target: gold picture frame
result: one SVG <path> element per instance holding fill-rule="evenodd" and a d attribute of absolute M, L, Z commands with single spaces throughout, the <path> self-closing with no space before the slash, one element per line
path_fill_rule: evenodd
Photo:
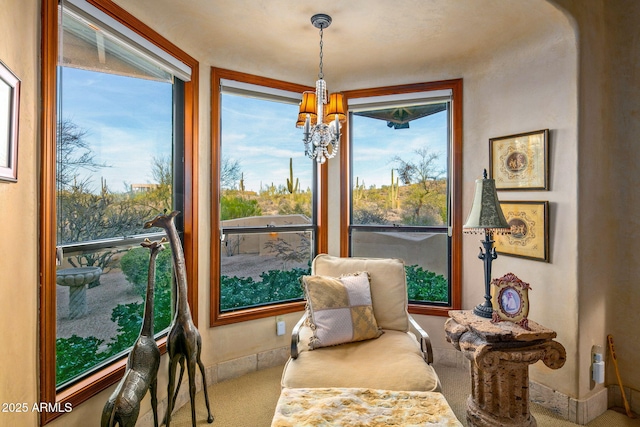
<path fill-rule="evenodd" d="M 511 227 L 511 234 L 496 234 L 494 238 L 496 251 L 501 254 L 531 259 L 540 261 L 549 262 L 549 201 L 502 201 L 500 205 L 507 221 Z"/>
<path fill-rule="evenodd" d="M 548 190 L 548 141 L 549 129 L 489 139 L 490 159 L 490 178 L 495 179 L 497 190 Z"/>
<path fill-rule="evenodd" d="M 516 323 L 525 329 L 529 330 L 528 321 L 529 305 L 528 290 L 531 289 L 529 284 L 522 281 L 511 272 L 502 277 L 492 280 L 491 285 L 491 298 L 493 310 L 492 321 L 494 323 L 505 321 Z"/>

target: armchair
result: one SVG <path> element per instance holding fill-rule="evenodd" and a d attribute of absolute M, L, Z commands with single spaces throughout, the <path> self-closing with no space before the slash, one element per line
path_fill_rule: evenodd
<path fill-rule="evenodd" d="M 377 338 L 312 349 L 308 346 L 314 335 L 306 312 L 294 327 L 291 342 L 291 356 L 285 366 L 281 384 L 285 388 L 362 388 L 405 391 L 441 391 L 440 380 L 432 366 L 433 356 L 429 336 L 408 313 L 406 278 L 403 261 L 396 259 L 340 258 L 322 254 L 313 259 L 312 270 L 313 275 L 338 277 L 342 275 L 365 271 L 369 273 L 373 314 L 383 333 Z"/>

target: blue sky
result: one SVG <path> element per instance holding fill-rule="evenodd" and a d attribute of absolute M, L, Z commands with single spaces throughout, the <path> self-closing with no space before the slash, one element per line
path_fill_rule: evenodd
<path fill-rule="evenodd" d="M 63 85 L 61 117 L 72 121 L 87 132 L 86 140 L 93 148 L 96 161 L 111 165 L 96 172 L 80 171 L 92 177 L 94 189 L 99 189 L 100 177 L 104 177 L 112 191 L 126 191 L 124 184 L 153 183 L 151 168 L 153 157 L 170 157 L 172 141 L 172 87 L 171 83 L 125 77 L 65 67 L 62 72 Z M 222 95 L 223 121 L 222 130 L 223 156 L 240 163 L 246 189 L 256 191 L 271 185 L 285 185 L 289 174 L 289 158 L 293 159 L 294 177 L 299 178 L 302 191 L 312 186 L 312 170 L 314 162 L 305 156 L 301 129 L 294 127 L 299 106 L 232 95 Z M 398 166 L 391 160 L 397 155 L 408 161 L 416 159 L 415 150 L 423 147 L 440 154 L 439 162 L 444 170 L 446 163 L 446 112 L 411 121 L 409 129 L 392 129 L 382 120 L 354 116 L 353 129 L 355 151 L 353 161 L 354 175 L 368 187 L 389 185 L 391 169 Z"/>
<path fill-rule="evenodd" d="M 245 189 L 258 191 L 261 186 L 284 185 L 289 175 L 289 158 L 293 159 L 294 176 L 299 178 L 303 190 L 311 185 L 313 162 L 304 156 L 304 145 L 302 141 L 302 130 L 295 127 L 298 106 L 242 97 L 234 95 L 222 95 L 222 133 L 223 155 L 232 160 L 238 160 L 244 175 Z M 353 122 L 354 144 L 355 148 L 353 161 L 354 175 L 365 181 L 367 187 L 389 185 L 391 169 L 398 166 L 391 161 L 396 154 L 407 161 L 416 160 L 415 150 L 423 147 L 440 154 L 439 162 L 442 169 L 446 168 L 447 156 L 447 114 L 443 112 L 410 122 L 410 129 L 393 129 L 388 127 L 386 121 L 355 116 Z"/>
<path fill-rule="evenodd" d="M 111 190 L 118 191 L 126 191 L 124 184 L 145 183 L 153 182 L 151 171 L 153 156 L 170 158 L 172 142 L 172 85 L 168 83 L 64 67 L 62 71 L 62 86 L 60 119 L 70 120 L 87 132 L 86 141 L 93 148 L 96 162 L 110 165 L 95 172 L 79 171 L 82 176 L 91 175 L 94 189 L 100 189 L 100 177 L 104 177 Z M 155 153 L 150 158 L 149 153 Z"/>
<path fill-rule="evenodd" d="M 243 174 L 245 189 L 259 192 L 261 184 L 265 188 L 273 183 L 277 187 L 285 184 L 289 176 L 289 158 L 293 159 L 293 167 L 294 177 L 299 179 L 301 191 L 312 187 L 312 160 L 304 156 L 304 145 L 302 141 L 302 130 L 295 127 L 298 111 L 298 105 L 281 103 L 234 95 L 224 94 L 222 98 L 222 155 L 232 161 L 238 161 Z"/>
<path fill-rule="evenodd" d="M 427 148 L 430 152 L 439 154 L 438 162 L 438 169 L 446 170 L 447 158 L 447 112 L 441 112 L 426 117 L 411 121 L 409 129 L 397 129 L 389 128 L 386 121 L 354 115 L 353 120 L 353 185 L 357 176 L 360 184 L 364 183 L 367 188 L 374 185 L 378 188 L 391 183 L 391 170 L 397 168 L 398 164 L 392 160 L 397 156 L 408 162 L 416 162 L 419 158 L 415 151 L 422 148 Z M 395 177 L 399 176 L 396 171 Z"/>

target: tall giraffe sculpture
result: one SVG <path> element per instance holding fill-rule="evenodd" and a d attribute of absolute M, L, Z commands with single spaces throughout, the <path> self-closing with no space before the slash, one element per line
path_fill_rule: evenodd
<path fill-rule="evenodd" d="M 158 427 L 157 400 L 157 374 L 160 363 L 160 353 L 154 337 L 154 297 L 156 262 L 156 258 L 159 252 L 164 249 L 165 237 L 160 241 L 151 242 L 148 238 L 140 245 L 151 250 L 150 256 L 144 313 L 140 335 L 134 344 L 128 357 L 124 376 L 106 403 L 104 407 L 101 419 L 101 427 L 113 427 L 117 424 L 121 427 L 134 427 L 138 418 L 140 407 L 140 403 L 149 389 L 154 419 L 154 427 Z"/>
<path fill-rule="evenodd" d="M 189 383 L 189 392 L 191 404 L 192 426 L 196 426 L 195 403 L 196 383 L 195 385 L 196 364 L 200 369 L 203 379 L 203 389 L 208 414 L 207 423 L 213 423 L 213 417 L 210 409 L 204 365 L 201 360 L 202 339 L 193 322 L 187 299 L 187 281 L 184 254 L 174 221 L 179 212 L 174 210 L 169 215 L 161 214 L 144 224 L 144 228 L 159 227 L 165 230 L 172 250 L 174 269 L 176 280 L 176 297 L 174 306 L 175 310 L 166 342 L 169 356 L 169 377 L 166 414 L 164 419 L 167 427 L 170 427 L 171 415 L 180 383 L 175 384 L 175 376 L 178 363 L 181 365 L 180 380 L 184 371 L 184 365 L 186 361 Z"/>

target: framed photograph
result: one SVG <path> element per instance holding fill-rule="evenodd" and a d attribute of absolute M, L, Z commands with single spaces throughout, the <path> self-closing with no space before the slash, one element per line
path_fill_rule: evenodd
<path fill-rule="evenodd" d="M 511 228 L 511 234 L 494 235 L 496 251 L 501 254 L 520 257 L 549 262 L 548 242 L 549 238 L 549 217 L 548 213 L 549 207 L 548 201 L 520 201 L 514 202 L 506 201 L 500 203 L 504 215 Z"/>
<path fill-rule="evenodd" d="M 517 278 L 512 272 L 500 278 L 491 280 L 491 292 L 493 312 L 492 319 L 494 323 L 505 321 L 513 322 L 528 330 L 529 330 L 528 321 L 529 305 L 528 292 L 530 285 Z"/>
<path fill-rule="evenodd" d="M 0 60 L 0 180 L 17 182 L 18 138 L 19 96 L 20 92 L 20 80 Z"/>
<path fill-rule="evenodd" d="M 495 179 L 496 190 L 548 190 L 548 129 L 531 132 L 489 139 L 490 159 L 490 178 Z"/>

